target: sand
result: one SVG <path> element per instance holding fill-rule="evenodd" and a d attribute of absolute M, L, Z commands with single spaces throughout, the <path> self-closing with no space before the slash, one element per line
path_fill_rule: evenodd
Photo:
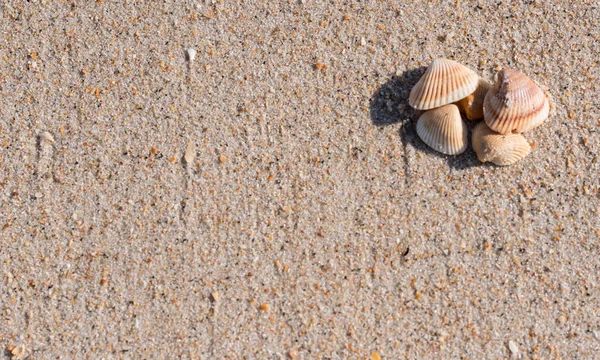
<path fill-rule="evenodd" d="M 459 1 L 445 2 L 247 1 L 81 1 L 12 1 L 0 3 L 0 341 L 3 358 L 260 359 L 372 359 L 595 358 L 600 350 L 600 261 L 599 104 L 600 3 L 593 1 Z M 548 122 L 524 135 L 535 147 L 526 159 L 508 168 L 479 163 L 471 148 L 459 156 L 445 156 L 428 149 L 415 133 L 416 114 L 406 103 L 411 88 L 434 57 L 454 58 L 489 80 L 504 66 L 524 72 L 548 92 L 554 105 Z M 187 48 L 197 51 L 194 62 L 187 61 Z"/>

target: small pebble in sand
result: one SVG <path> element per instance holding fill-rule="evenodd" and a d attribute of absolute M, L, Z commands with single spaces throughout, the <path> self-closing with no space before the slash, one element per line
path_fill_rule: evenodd
<path fill-rule="evenodd" d="M 453 32 L 451 32 L 444 35 L 439 36 L 438 39 L 438 40 L 442 41 L 447 42 L 453 39 L 455 35 L 455 33 Z"/>
<path fill-rule="evenodd" d="M 46 132 L 43 132 L 41 136 L 41 140 L 46 142 L 53 143 L 55 141 L 53 137 L 49 132 L 45 131 Z"/>
<path fill-rule="evenodd" d="M 518 353 L 519 352 L 517 344 L 512 340 L 509 340 L 508 344 L 509 350 L 510 350 L 512 354 L 516 356 Z"/>
<path fill-rule="evenodd" d="M 260 310 L 265 312 L 269 312 L 269 305 L 268 303 L 264 303 L 262 304 L 261 304 L 259 308 L 260 308 Z"/>
<path fill-rule="evenodd" d="M 192 63 L 193 62 L 195 58 L 197 53 L 195 49 L 191 48 L 188 48 L 187 51 L 187 56 L 190 63 Z"/>
<path fill-rule="evenodd" d="M 195 157 L 195 148 L 193 143 L 192 142 L 188 142 L 184 156 L 184 159 L 187 164 L 192 164 Z"/>
<path fill-rule="evenodd" d="M 213 11 L 211 10 L 213 9 L 209 9 L 209 10 L 203 13 L 203 16 L 208 19 L 215 19 L 216 16 L 215 15 Z"/>
<path fill-rule="evenodd" d="M 381 359 L 380 355 L 376 352 L 373 352 L 371 355 L 371 359 L 374 360 L 381 360 Z"/>
<path fill-rule="evenodd" d="M 23 349 L 24 350 L 22 346 L 14 347 L 10 347 L 9 345 L 9 350 L 12 356 L 19 356 L 23 353 Z M 13 349 L 10 349 L 11 348 Z"/>

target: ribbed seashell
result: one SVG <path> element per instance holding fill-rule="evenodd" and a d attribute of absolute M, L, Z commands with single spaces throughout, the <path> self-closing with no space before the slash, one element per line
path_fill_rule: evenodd
<path fill-rule="evenodd" d="M 410 92 L 409 103 L 413 108 L 420 110 L 427 110 L 456 102 L 468 96 L 476 90 L 479 78 L 476 73 L 463 65 L 448 59 L 438 58 L 433 61 L 420 79 Z"/>
<path fill-rule="evenodd" d="M 485 97 L 488 91 L 492 86 L 490 82 L 480 78 L 476 89 L 473 93 L 461 100 L 456 103 L 460 110 L 465 113 L 466 117 L 470 120 L 476 120 L 484 118 L 483 105 Z"/>
<path fill-rule="evenodd" d="M 445 154 L 452 155 L 460 154 L 466 150 L 467 146 L 468 129 L 461 117 L 460 112 L 457 106 L 453 104 L 449 104 L 435 109 L 429 110 L 422 114 L 418 120 L 416 128 L 418 136 L 429 146 L 435 150 Z"/>
<path fill-rule="evenodd" d="M 495 131 L 502 134 L 519 133 L 524 132 L 540 125 L 543 121 L 547 119 L 549 112 L 549 102 L 547 97 L 541 89 L 531 80 L 523 74 L 517 71 L 509 69 L 504 69 L 498 73 L 498 78 L 496 83 L 488 92 L 484 101 L 484 117 L 485 121 L 490 128 Z"/>
<path fill-rule="evenodd" d="M 497 165 L 504 166 L 510 165 L 515 163 L 522 159 L 529 154 L 531 147 L 525 138 L 520 134 L 512 134 L 502 135 L 490 129 L 485 122 L 481 122 L 474 128 L 472 136 L 472 146 L 477 155 L 478 159 L 482 162 L 491 162 Z"/>

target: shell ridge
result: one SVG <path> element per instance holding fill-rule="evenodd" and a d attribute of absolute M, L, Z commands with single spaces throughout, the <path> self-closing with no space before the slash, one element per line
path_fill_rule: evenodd
<path fill-rule="evenodd" d="M 418 108 L 422 108 L 427 107 L 427 99 L 432 95 L 430 94 L 432 89 L 430 85 L 432 77 L 434 76 L 433 72 L 434 68 L 434 66 L 429 67 L 423 77 L 423 81 L 421 84 L 421 91 L 422 95 L 419 97 L 420 99 L 418 103 Z"/>
<path fill-rule="evenodd" d="M 457 89 L 459 86 L 458 78 L 460 75 L 456 68 L 451 68 L 453 69 L 448 69 L 448 72 L 453 74 L 453 76 L 450 76 L 449 81 L 446 81 L 446 90 L 445 88 L 446 96 L 446 101 L 451 102 L 452 102 L 452 100 L 455 96 L 452 90 L 453 89 Z"/>
<path fill-rule="evenodd" d="M 440 58 L 434 60 L 411 91 L 409 98 L 409 104 L 415 108 L 421 110 L 426 110 L 452 103 L 460 100 L 466 97 L 477 89 L 479 78 L 477 74 L 473 71 L 461 64 L 452 60 Z"/>
<path fill-rule="evenodd" d="M 484 117 L 485 121 L 491 129 L 500 133 L 507 134 L 514 132 L 519 133 L 529 130 L 539 125 L 545 121 L 548 116 L 543 91 L 530 79 L 521 73 L 515 70 L 505 69 L 498 73 L 498 79 L 496 84 L 486 97 L 484 105 Z"/>
<path fill-rule="evenodd" d="M 431 89 L 431 93 L 429 97 L 428 96 L 427 106 L 430 107 L 436 107 L 440 106 L 437 103 L 436 99 L 438 98 L 439 88 L 438 84 L 441 82 L 440 75 L 441 77 L 441 71 L 439 71 L 440 66 L 441 68 L 443 68 L 443 64 L 439 64 L 441 65 L 435 67 L 437 71 L 433 72 L 432 80 L 429 87 Z"/>
<path fill-rule="evenodd" d="M 435 150 L 450 155 L 455 155 L 461 153 L 466 149 L 463 133 L 467 131 L 466 126 L 462 120 L 457 106 L 453 104 L 449 104 L 438 108 L 427 111 L 421 115 L 417 123 L 417 133 L 422 140 L 429 146 Z"/>

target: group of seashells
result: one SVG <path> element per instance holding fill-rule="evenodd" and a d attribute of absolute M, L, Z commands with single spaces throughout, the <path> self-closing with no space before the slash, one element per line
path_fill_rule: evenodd
<path fill-rule="evenodd" d="M 418 136 L 429 146 L 435 150 L 448 155 L 462 154 L 466 149 L 468 141 L 468 129 L 459 112 L 464 112 L 468 120 L 485 119 L 473 129 L 472 146 L 481 162 L 490 162 L 502 166 L 514 164 L 529 154 L 531 146 L 521 133 L 537 127 L 548 118 L 549 110 L 549 101 L 542 89 L 526 76 L 518 71 L 507 69 L 501 70 L 497 75 L 497 82 L 493 85 L 481 78 L 473 71 L 463 65 L 448 59 L 439 58 L 434 60 L 410 93 L 409 104 L 417 110 L 427 110 L 419 117 L 416 128 Z"/>

